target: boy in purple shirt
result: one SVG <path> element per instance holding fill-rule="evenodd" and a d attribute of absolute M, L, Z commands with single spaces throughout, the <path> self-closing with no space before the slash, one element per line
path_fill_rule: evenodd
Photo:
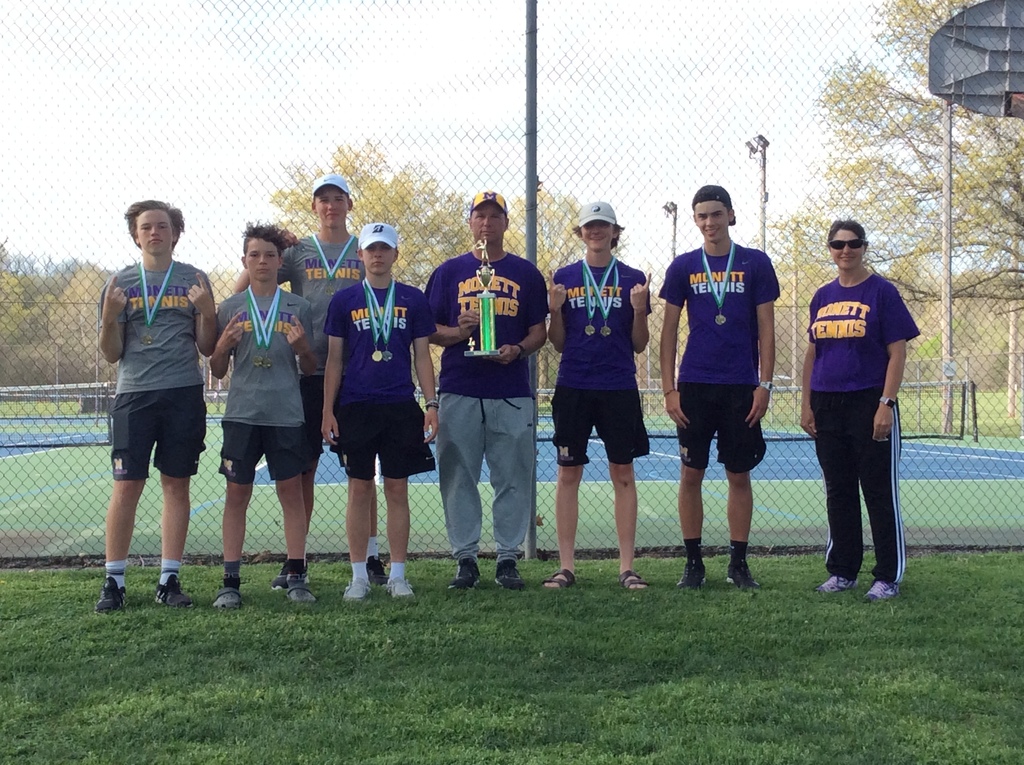
<path fill-rule="evenodd" d="M 703 186 L 692 201 L 694 220 L 704 239 L 702 247 L 679 256 L 669 266 L 660 296 L 667 301 L 660 346 L 660 359 L 667 412 L 677 426 L 682 464 L 678 511 L 688 560 L 678 586 L 683 589 L 700 589 L 706 579 L 701 550 L 703 517 L 702 482 L 709 460 L 710 442 L 718 434 L 718 461 L 724 465 L 728 483 L 727 514 L 730 532 L 730 562 L 726 580 L 744 590 L 760 587 L 750 573 L 746 555 L 753 510 L 750 470 L 762 461 L 766 449 L 760 424 L 769 404 L 775 360 L 774 303 L 781 293 L 774 269 L 766 253 L 734 244 L 728 230 L 736 221 L 728 192 L 720 186 Z M 685 304 L 690 329 L 681 363 L 675 377 L 679 322 Z"/>
<path fill-rule="evenodd" d="M 864 263 L 867 241 L 863 225 L 851 220 L 837 220 L 829 231 L 828 246 L 839 271 L 838 278 L 820 288 L 812 299 L 810 309 L 809 344 L 804 362 L 801 425 L 813 439 L 824 477 L 829 529 L 825 563 L 830 577 L 816 589 L 823 593 L 836 593 L 855 588 L 864 555 L 859 491 L 863 490 L 876 554 L 874 581 L 866 596 L 868 600 L 882 600 L 897 596 L 906 565 L 904 530 L 900 511 L 898 469 L 901 448 L 897 397 L 905 366 L 907 341 L 920 333 L 896 288 L 883 278 L 870 272 Z"/>
<path fill-rule="evenodd" d="M 478 557 L 482 520 L 482 505 L 478 486 L 485 455 L 494 492 L 493 513 L 497 559 L 496 583 L 507 589 L 521 590 L 525 585 L 515 565 L 531 519 L 531 481 L 535 459 L 534 432 L 534 402 L 530 386 L 527 356 L 540 348 L 546 340 L 547 291 L 544 278 L 532 263 L 503 249 L 503 238 L 509 224 L 507 206 L 502 195 L 490 191 L 477 194 L 470 204 L 469 225 L 474 243 L 483 242 L 494 273 L 489 290 L 495 294 L 495 331 L 499 354 L 491 357 L 466 357 L 470 339 L 478 341 L 480 280 L 476 274 L 483 256 L 475 243 L 474 249 L 442 263 L 429 278 L 426 293 L 436 326 L 431 342 L 443 347 L 440 375 L 440 428 L 437 441 L 439 477 L 449 539 L 459 569 L 448 587 L 461 590 L 474 587 L 479 580 Z"/>
<path fill-rule="evenodd" d="M 436 466 L 428 443 L 434 440 L 438 427 L 438 411 L 429 339 L 435 328 L 426 299 L 417 288 L 394 281 L 392 270 L 399 253 L 397 231 L 386 223 L 370 223 L 362 229 L 359 238 L 359 254 L 367 275 L 362 282 L 333 295 L 324 327 L 329 339 L 325 372 L 322 435 L 337 453 L 348 477 L 348 502 L 346 522 L 353 576 L 343 595 L 346 601 L 362 601 L 369 595 L 370 587 L 366 553 L 371 523 L 371 502 L 376 493 L 374 482 L 374 461 L 379 455 L 387 505 L 387 527 L 391 558 L 387 590 L 395 598 L 411 598 L 415 594 L 404 575 L 410 530 L 408 476 L 433 470 Z M 427 400 L 425 413 L 418 405 L 410 372 L 413 362 L 421 390 Z M 347 372 L 342 381 L 342 359 L 348 355 Z"/>
<path fill-rule="evenodd" d="M 595 427 L 606 448 L 614 494 L 614 511 L 620 554 L 620 584 L 627 589 L 643 589 L 648 585 L 633 569 L 637 508 L 637 494 L 632 460 L 650 452 L 636 380 L 635 354 L 642 352 L 650 339 L 647 318 L 651 311 L 646 274 L 621 262 L 613 254 L 622 231 L 611 205 L 603 201 L 584 205 L 575 231 L 587 248 L 582 260 L 555 271 L 549 293 L 550 326 L 547 334 L 555 349 L 562 354 L 552 406 L 558 467 L 555 504 L 560 570 L 543 582 L 546 588 L 565 588 L 575 584 L 574 553 L 579 506 L 578 496 L 591 432 Z"/>

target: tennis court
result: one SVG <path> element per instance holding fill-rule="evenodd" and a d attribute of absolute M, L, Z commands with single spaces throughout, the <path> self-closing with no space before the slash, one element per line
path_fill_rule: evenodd
<path fill-rule="evenodd" d="M 1024 543 L 1024 454 L 1016 438 L 985 442 L 905 440 L 901 473 L 903 509 L 910 545 L 1018 545 Z M 109 445 L 0 448 L 0 557 L 94 556 L 103 554 L 103 521 L 110 490 Z M 754 472 L 756 506 L 752 542 L 762 547 L 824 545 L 825 527 L 822 487 L 812 442 L 808 440 L 770 440 L 766 461 Z M 638 546 L 647 548 L 679 545 L 676 503 L 679 464 L 675 440 L 662 434 L 652 438 L 652 453 L 635 464 L 639 493 Z M 218 555 L 224 480 L 217 472 L 220 443 L 220 423 L 212 418 L 200 470 L 193 482 L 192 522 L 188 553 Z M 594 441 L 580 496 L 581 516 L 578 543 L 582 549 L 615 548 L 611 492 L 601 444 Z M 309 541 L 310 553 L 337 553 L 347 551 L 344 532 L 345 478 L 333 454 L 325 453 L 317 475 L 317 506 Z M 412 550 L 419 552 L 446 552 L 447 544 L 435 472 L 412 478 L 410 493 L 413 512 Z M 246 550 L 279 552 L 283 546 L 280 512 L 273 487 L 264 467 L 259 472 L 250 510 Z M 552 444 L 538 442 L 538 548 L 556 550 L 553 503 L 556 468 Z M 726 482 L 720 465 L 710 466 L 705 486 L 705 544 L 727 544 L 725 517 Z M 154 477 L 140 502 L 133 553 L 148 555 L 159 553 L 160 490 Z M 490 501 L 486 464 L 482 481 L 485 505 Z M 490 539 L 485 511 L 485 542 Z"/>

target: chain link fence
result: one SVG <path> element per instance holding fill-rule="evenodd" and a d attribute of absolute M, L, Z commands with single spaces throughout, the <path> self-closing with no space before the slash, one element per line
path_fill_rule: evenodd
<path fill-rule="evenodd" d="M 1021 545 L 1024 500 L 1020 252 L 1024 224 L 1012 192 L 1024 152 L 1018 123 L 955 112 L 953 350 L 944 335 L 939 207 L 942 103 L 927 94 L 924 57 L 928 36 L 959 8 L 948 2 L 723 2 L 708 11 L 680 1 L 539 3 L 536 31 L 527 29 L 527 4 L 377 0 L 285 3 L 236 1 L 141 4 L 27 1 L 8 8 L 0 19 L 5 105 L 0 137 L 0 558 L 101 557 L 110 487 L 109 404 L 116 370 L 97 353 L 97 302 L 106 277 L 138 258 L 122 215 L 134 200 L 160 198 L 183 209 L 186 226 L 175 257 L 208 271 L 220 301 L 228 296 L 241 265 L 241 233 L 248 220 L 277 220 L 302 237 L 317 228 L 309 206 L 311 179 L 332 170 L 349 179 L 355 201 L 348 229 L 379 219 L 397 225 L 401 238 L 398 278 L 422 286 L 437 263 L 470 247 L 466 202 L 482 188 L 502 191 L 512 206 L 506 248 L 526 253 L 527 43 L 537 34 L 537 261 L 545 275 L 583 253 L 571 231 L 581 203 L 611 201 L 625 230 L 618 257 L 650 274 L 655 296 L 673 255 L 700 245 L 689 202 L 698 186 L 716 182 L 730 189 L 738 218 L 734 239 L 767 250 L 778 272 L 776 394 L 766 422 L 770 455 L 756 471 L 753 544 L 771 548 L 825 544 L 824 496 L 812 445 L 799 429 L 799 384 L 810 296 L 835 274 L 824 242 L 831 219 L 854 216 L 869 230 L 871 265 L 899 285 L 923 334 L 911 346 L 901 403 L 905 436 L 902 493 L 908 541 L 914 545 Z M 678 449 L 662 405 L 657 343 L 663 307 L 655 297 L 651 346 L 636 359 L 653 452 L 636 463 L 640 501 L 637 545 L 648 550 L 680 544 L 677 513 Z M 217 472 L 225 387 L 208 375 L 208 445 L 193 485 L 189 554 L 218 555 L 224 480 Z M 537 548 L 554 551 L 554 451 L 546 425 L 559 358 L 549 344 L 539 355 Z M 310 553 L 344 553 L 345 478 L 333 455 L 324 454 L 309 544 Z M 598 551 L 616 546 L 603 449 L 595 442 L 582 491 L 579 547 Z M 448 546 L 435 474 L 412 484 L 413 551 L 446 552 Z M 246 551 L 283 551 L 280 511 L 272 485 L 262 477 L 250 508 Z M 160 487 L 151 480 L 140 503 L 133 553 L 159 554 Z M 705 544 L 727 544 L 724 475 L 711 468 L 706 485 Z"/>

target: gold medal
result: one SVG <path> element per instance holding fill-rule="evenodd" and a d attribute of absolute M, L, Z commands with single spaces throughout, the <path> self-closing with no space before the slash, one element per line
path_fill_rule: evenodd
<path fill-rule="evenodd" d="M 259 356 L 253 357 L 253 365 L 258 368 L 261 368 L 263 365 L 263 358 Z"/>
<path fill-rule="evenodd" d="M 600 333 L 603 337 L 608 337 L 611 333 L 611 328 L 606 325 L 601 328 Z"/>
<path fill-rule="evenodd" d="M 715 323 L 720 326 L 726 324 L 726 318 L 723 314 L 718 314 L 715 318 Z"/>
<path fill-rule="evenodd" d="M 379 350 L 375 350 L 372 354 L 371 357 L 374 362 L 378 362 L 382 361 L 383 357 L 383 353 Z"/>
<path fill-rule="evenodd" d="M 589 324 L 585 327 L 584 331 L 586 335 L 591 336 L 595 334 L 595 327 Z"/>
<path fill-rule="evenodd" d="M 150 334 L 146 334 L 141 337 L 142 344 L 147 345 L 151 345 L 153 342 L 153 338 Z"/>

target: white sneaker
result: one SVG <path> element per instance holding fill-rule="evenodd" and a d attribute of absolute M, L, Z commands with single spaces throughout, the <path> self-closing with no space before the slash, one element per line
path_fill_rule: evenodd
<path fill-rule="evenodd" d="M 370 584 L 367 579 L 357 578 L 352 580 L 345 590 L 343 597 L 344 601 L 362 601 L 366 599 L 370 592 Z"/>
<path fill-rule="evenodd" d="M 392 597 L 397 598 L 410 598 L 414 597 L 414 592 L 407 580 L 403 579 L 390 579 L 386 586 L 387 590 Z"/>

